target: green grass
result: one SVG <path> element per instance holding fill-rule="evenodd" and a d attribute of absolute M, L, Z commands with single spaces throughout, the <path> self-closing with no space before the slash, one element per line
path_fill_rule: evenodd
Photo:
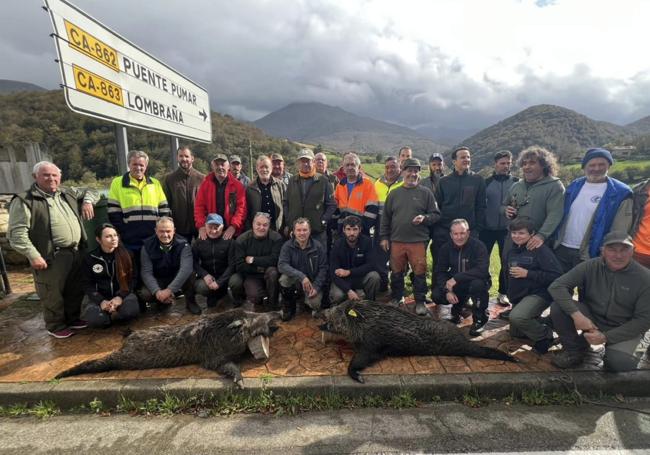
<path fill-rule="evenodd" d="M 610 169 L 610 172 L 617 170 L 622 170 L 627 169 L 633 167 L 641 167 L 650 166 L 650 160 L 634 160 L 618 161 L 618 159 Z M 581 163 L 573 163 L 575 164 L 563 165 L 560 167 L 572 170 L 577 170 L 581 169 Z"/>

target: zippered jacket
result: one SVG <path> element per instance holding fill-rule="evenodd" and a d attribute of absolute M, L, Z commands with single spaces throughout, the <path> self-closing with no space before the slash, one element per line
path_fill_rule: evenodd
<path fill-rule="evenodd" d="M 441 214 L 439 225 L 448 230 L 453 220 L 458 218 L 462 218 L 468 221 L 470 229 L 478 234 L 485 226 L 486 196 L 485 180 L 479 175 L 470 171 L 467 171 L 460 175 L 455 171 L 441 178 L 438 187 L 439 198 L 437 200 Z"/>
<path fill-rule="evenodd" d="M 232 174 L 228 173 L 225 191 L 225 198 L 223 219 L 225 223 L 226 228 L 232 226 L 236 229 L 235 237 L 243 231 L 246 219 L 247 211 L 245 188 Z M 217 198 L 217 181 L 214 173 L 210 173 L 203 181 L 198 191 L 195 203 L 194 216 L 195 225 L 197 229 L 201 229 L 204 225 L 208 214 L 212 213 L 216 213 L 217 207 L 216 196 Z"/>
<path fill-rule="evenodd" d="M 484 280 L 487 284 L 491 282 L 489 271 L 489 259 L 486 247 L 481 241 L 470 236 L 467 243 L 459 248 L 450 240 L 440 248 L 434 271 L 437 287 L 444 289 L 447 280 L 454 278 L 456 282 L 460 284 L 476 280 Z"/>
<path fill-rule="evenodd" d="M 301 249 L 296 240 L 292 238 L 285 242 L 281 249 L 278 264 L 278 269 L 280 273 L 300 281 L 307 277 L 318 291 L 322 290 L 326 281 L 328 269 L 327 254 L 322 244 L 311 237 L 305 249 Z"/>
<path fill-rule="evenodd" d="M 511 175 L 499 175 L 495 173 L 486 179 L 486 216 L 485 229 L 493 231 L 507 230 L 510 222 L 501 209 L 502 200 L 506 197 L 511 186 L 520 179 Z"/>
<path fill-rule="evenodd" d="M 536 295 L 541 297 L 550 302 L 551 297 L 547 290 L 548 286 L 563 273 L 562 267 L 555 255 L 547 245 L 543 245 L 535 250 L 528 250 L 525 245 L 521 246 L 513 244 L 512 248 L 508 250 L 506 261 L 503 262 L 508 268 L 505 273 L 507 284 L 507 295 L 512 304 L 518 304 L 523 298 L 529 295 Z M 527 269 L 529 275 L 525 278 L 515 278 L 509 275 L 509 268 L 515 265 Z"/>
<path fill-rule="evenodd" d="M 233 245 L 234 239 L 225 240 L 221 237 L 217 239 L 212 239 L 208 237 L 204 240 L 198 239 L 192 244 L 193 265 L 193 269 L 199 278 L 203 279 L 206 275 L 210 275 L 215 278 L 220 288 L 227 285 L 230 277 L 234 272 L 234 259 L 233 255 L 234 251 Z"/>
<path fill-rule="evenodd" d="M 109 300 L 117 296 L 124 298 L 130 293 L 134 292 L 137 281 L 137 272 L 133 266 L 133 260 L 132 265 L 131 281 L 127 292 L 121 291 L 118 279 L 117 266 L 114 253 L 106 253 L 99 247 L 84 256 L 82 266 L 82 285 L 85 294 L 94 303 L 99 304 L 104 300 Z"/>

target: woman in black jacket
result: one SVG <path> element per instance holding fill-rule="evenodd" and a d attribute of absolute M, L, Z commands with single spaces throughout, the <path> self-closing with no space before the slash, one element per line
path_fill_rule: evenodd
<path fill-rule="evenodd" d="M 510 331 L 513 336 L 525 336 L 534 342 L 533 349 L 540 354 L 546 353 L 553 342 L 552 329 L 540 322 L 539 318 L 543 312 L 551 303 L 552 299 L 547 290 L 548 286 L 562 274 L 562 267 L 550 248 L 545 245 L 533 250 L 527 249 L 527 242 L 535 234 L 534 225 L 529 218 L 514 219 L 509 226 L 511 238 L 514 245 L 508 252 L 505 263 L 506 267 L 507 293 L 509 299 L 513 306 L 509 316 L 510 322 Z"/>
<path fill-rule="evenodd" d="M 82 314 L 90 327 L 107 327 L 115 320 L 127 320 L 137 317 L 139 313 L 139 306 L 137 298 L 134 292 L 136 280 L 136 276 L 131 255 L 120 242 L 117 230 L 110 224 L 106 223 L 97 227 L 95 234 L 99 247 L 85 255 L 82 268 L 84 295 L 82 306 Z"/>

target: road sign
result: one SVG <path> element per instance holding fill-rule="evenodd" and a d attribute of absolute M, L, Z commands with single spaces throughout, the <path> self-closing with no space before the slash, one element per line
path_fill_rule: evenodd
<path fill-rule="evenodd" d="M 76 112 L 126 125 L 204 142 L 212 142 L 211 118 L 208 94 L 206 90 L 119 35 L 65 0 L 44 0 L 52 21 L 66 100 L 69 107 Z"/>

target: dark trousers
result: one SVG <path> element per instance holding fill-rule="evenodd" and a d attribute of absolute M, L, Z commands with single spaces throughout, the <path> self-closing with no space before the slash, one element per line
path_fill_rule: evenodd
<path fill-rule="evenodd" d="M 46 270 L 33 270 L 35 288 L 41 302 L 46 329 L 51 332 L 55 332 L 64 329 L 71 323 L 79 319 L 82 300 L 84 296 L 83 289 L 79 282 L 81 262 L 81 255 L 79 251 L 69 248 L 59 250 L 49 262 Z"/>
<path fill-rule="evenodd" d="M 278 302 L 279 286 L 278 281 L 279 277 L 279 273 L 276 267 L 268 267 L 263 274 L 255 275 L 248 275 L 244 276 L 238 273 L 232 275 L 229 281 L 229 286 L 233 296 L 237 301 L 241 301 L 245 299 L 255 304 L 261 304 L 264 297 L 268 297 L 270 305 L 274 305 Z"/>
<path fill-rule="evenodd" d="M 606 344 L 605 349 L 604 364 L 604 368 L 609 371 L 617 372 L 628 371 L 636 369 L 639 361 L 634 355 L 635 350 L 640 341 L 642 334 L 635 334 L 630 339 L 625 341 L 614 344 Z M 551 315 L 554 329 L 558 334 L 563 347 L 567 351 L 584 351 L 589 348 L 589 344 L 581 334 L 578 334 L 572 317 L 563 311 L 561 307 L 554 302 L 551 306 Z M 597 326 L 599 330 L 605 333 L 614 327 L 605 324 L 596 320 L 592 315 L 588 306 L 581 302 L 577 303 L 580 312 L 586 316 Z"/>
<path fill-rule="evenodd" d="M 473 314 L 476 318 L 482 318 L 487 317 L 486 311 L 488 307 L 489 299 L 489 284 L 484 280 L 471 280 L 471 281 L 456 284 L 453 290 L 459 299 L 459 303 L 452 305 L 452 315 L 456 316 L 461 314 L 462 308 L 470 297 L 474 302 Z M 443 288 L 439 286 L 432 290 L 432 298 L 436 304 L 443 305 L 451 305 L 446 298 L 446 294 Z"/>
<path fill-rule="evenodd" d="M 506 267 L 503 266 L 504 250 L 504 246 L 505 240 L 508 235 L 508 230 L 482 230 L 479 235 L 479 239 L 483 242 L 487 249 L 488 253 L 488 260 L 490 256 L 495 243 L 498 245 L 498 249 L 501 266 L 498 281 L 498 293 L 503 294 L 507 293 L 505 274 Z"/>
<path fill-rule="evenodd" d="M 183 285 L 181 290 L 175 293 L 177 297 L 184 293 L 186 302 L 195 302 L 195 290 L 194 292 L 195 276 L 193 272 Z M 155 302 L 164 305 L 166 304 L 158 301 L 155 296 L 146 286 L 143 285 L 139 288 L 138 288 L 136 293 L 139 299 L 143 302 Z M 161 289 L 166 289 L 171 282 L 171 280 L 162 280 L 156 279 Z"/>
<path fill-rule="evenodd" d="M 140 312 L 137 296 L 132 292 L 125 297 L 115 313 L 110 314 L 102 310 L 98 304 L 92 302 L 86 297 L 83 304 L 84 309 L 83 314 L 83 319 L 87 321 L 89 327 L 96 328 L 102 328 L 110 326 L 112 321 L 126 321 L 134 318 L 138 316 Z"/>

